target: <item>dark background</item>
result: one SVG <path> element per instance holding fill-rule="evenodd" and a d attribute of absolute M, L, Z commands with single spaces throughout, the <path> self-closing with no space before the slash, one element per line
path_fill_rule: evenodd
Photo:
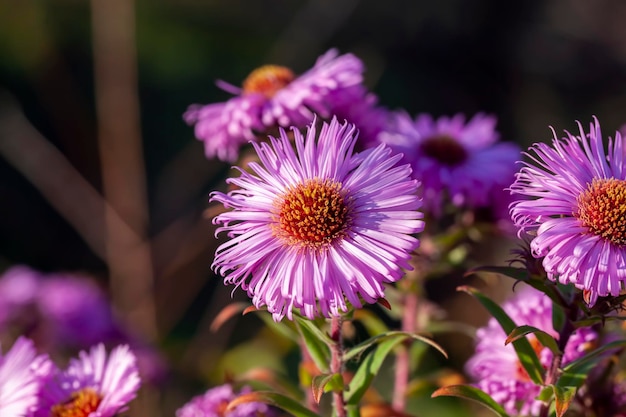
<path fill-rule="evenodd" d="M 358 55 L 366 65 L 366 85 L 379 96 L 380 104 L 392 109 L 404 109 L 411 113 L 428 112 L 438 116 L 462 112 L 469 116 L 481 111 L 497 115 L 502 138 L 526 146 L 552 137 L 549 128 L 576 130 L 576 119 L 587 125 L 595 114 L 609 136 L 626 121 L 626 3 L 619 0 L 562 0 L 506 2 L 496 0 L 390 1 L 326 0 L 322 1 L 236 0 L 137 0 L 134 22 L 137 94 L 140 108 L 139 120 L 147 199 L 146 237 L 153 243 L 151 255 L 158 345 L 179 364 L 202 351 L 210 351 L 199 374 L 215 374 L 212 353 L 245 338 L 235 327 L 215 337 L 206 332 L 207 323 L 229 300 L 229 294 L 209 272 L 216 241 L 206 214 L 208 192 L 221 186 L 229 166 L 204 157 L 202 145 L 180 117 L 189 104 L 223 101 L 230 96 L 213 85 L 217 78 L 237 85 L 256 67 L 270 63 L 285 65 L 300 73 L 311 67 L 317 57 L 332 47 Z M 0 0 L 0 115 L 0 142 L 41 134 L 46 143 L 51 143 L 96 191 L 103 191 L 97 120 L 92 22 L 101 18 L 92 6 L 99 0 Z M 0 270 L 21 263 L 43 271 L 77 271 L 90 273 L 107 286 L 109 266 L 85 241 L 70 222 L 50 201 L 44 180 L 34 181 L 6 155 L 0 155 Z M 31 168 L 42 177 L 54 179 L 58 172 L 44 159 Z M 37 152 L 25 144 L 16 153 L 27 160 Z M 27 118 L 17 129 L 6 121 L 21 113 Z M 93 226 L 103 234 L 102 217 L 93 215 Z M 73 199 L 74 209 L 80 212 L 83 200 Z M 196 372 L 198 360 L 184 362 Z M 47 188 L 52 195 L 72 191 Z"/>

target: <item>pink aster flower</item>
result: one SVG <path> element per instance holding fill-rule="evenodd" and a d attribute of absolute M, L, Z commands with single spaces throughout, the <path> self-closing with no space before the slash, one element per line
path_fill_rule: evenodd
<path fill-rule="evenodd" d="M 270 137 L 270 143 L 253 143 L 261 163 L 249 163 L 252 174 L 242 170 L 240 177 L 227 180 L 238 188 L 226 194 L 213 192 L 210 201 L 217 201 L 234 210 L 216 216 L 213 223 L 221 225 L 216 233 L 226 231 L 231 239 L 217 249 L 213 267 L 229 283 L 243 287 L 257 307 L 267 306 L 276 321 L 286 316 L 291 320 L 294 307 L 308 318 L 337 316 L 348 309 L 346 301 L 357 307 L 374 302 L 385 294 L 383 283 L 398 281 L 403 275 L 402 268 L 411 269 L 408 260 L 419 242 L 412 234 L 423 230 L 422 214 L 417 210 L 422 202 L 416 194 L 418 182 L 412 178 L 409 165 L 396 166 L 401 158 L 383 145 L 353 155 L 356 136 L 354 125 L 342 124 L 333 119 L 330 124 L 324 123 L 318 136 L 314 122 L 308 129 L 306 138 L 294 127 L 295 152 L 286 131 L 281 129 L 279 138 Z"/>
<path fill-rule="evenodd" d="M 363 63 L 352 54 L 339 55 L 333 48 L 320 57 L 312 68 L 298 77 L 288 68 L 274 65 L 263 66 L 253 71 L 244 81 L 241 88 L 219 81 L 218 86 L 236 96 L 223 103 L 190 106 L 183 116 L 187 123 L 195 126 L 195 136 L 204 142 L 206 156 L 210 158 L 217 157 L 222 160 L 232 162 L 236 160 L 241 146 L 256 139 L 257 135 L 267 132 L 269 128 L 294 126 L 302 127 L 312 121 L 315 113 L 325 118 L 331 117 L 332 101 L 341 98 L 342 92 L 362 83 Z"/>
<path fill-rule="evenodd" d="M 464 115 L 458 114 L 453 117 L 442 117 L 436 120 L 427 114 L 419 115 L 414 121 L 407 113 L 396 113 L 389 129 L 378 136 L 378 140 L 391 146 L 395 151 L 404 153 L 404 160 L 412 165 L 414 175 L 422 182 L 422 192 L 425 211 L 437 216 L 441 214 L 443 203 L 447 197 L 456 207 L 476 208 L 490 205 L 494 189 L 502 189 L 510 184 L 509 180 L 515 172 L 515 162 L 519 156 L 519 147 L 510 143 L 497 143 L 499 135 L 495 130 L 496 118 L 479 113 L 466 123 Z"/>
<path fill-rule="evenodd" d="M 626 281 L 626 190 L 626 166 L 624 162 L 624 148 L 622 136 L 617 132 L 614 140 L 608 139 L 608 153 L 604 147 L 599 122 L 594 118 L 587 135 L 579 123 L 580 135 L 576 136 L 566 132 L 567 137 L 559 140 L 555 136 L 552 147 L 542 143 L 536 144 L 530 149 L 535 155 L 528 155 L 532 161 L 524 164 L 510 188 L 511 192 L 531 199 L 516 201 L 511 204 L 511 215 L 520 233 L 526 232 L 534 236 L 531 242 L 532 255 L 541 259 L 549 279 L 563 283 L 570 283 L 586 291 L 586 299 L 590 305 L 594 304 L 599 296 L 618 296 Z"/>
<path fill-rule="evenodd" d="M 496 320 L 492 317 L 486 326 L 477 330 L 475 355 L 466 363 L 466 372 L 477 382 L 477 386 L 484 391 L 505 408 L 507 413 L 518 416 L 537 416 L 542 403 L 536 399 L 542 387 L 533 383 L 519 361 L 512 344 L 505 345 L 506 335 Z M 525 287 L 501 306 L 517 325 L 529 325 L 542 330 L 558 338 L 558 334 L 552 326 L 552 302 L 546 295 L 530 287 Z M 579 358 L 597 342 L 598 334 L 589 328 L 579 328 L 571 336 L 565 348 L 562 364 L 565 365 Z M 548 367 L 552 360 L 552 352 L 540 344 L 534 336 L 530 335 L 529 340 L 537 353 L 544 368 Z"/>
<path fill-rule="evenodd" d="M 34 343 L 27 338 L 19 337 L 13 346 L 3 357 L 0 352 L 0 416 L 17 417 L 29 415 L 37 407 L 41 387 L 53 366 L 47 355 L 37 355 Z"/>
<path fill-rule="evenodd" d="M 135 397 L 140 385 L 140 380 L 136 365 L 136 360 L 134 355 L 125 344 L 114 348 L 108 358 L 104 345 L 100 344 L 91 348 L 90 352 L 80 351 L 78 359 L 72 359 L 67 369 L 62 372 L 57 370 L 56 374 L 48 381 L 44 388 L 41 403 L 35 417 L 87 416 L 94 417 L 113 417 L 126 410 L 129 402 Z"/>
<path fill-rule="evenodd" d="M 275 411 L 266 404 L 259 402 L 252 402 L 241 404 L 228 413 L 225 413 L 228 404 L 242 394 L 251 392 L 250 387 L 243 387 L 239 393 L 235 392 L 230 384 L 226 384 L 210 389 L 203 394 L 193 398 L 186 404 L 176 412 L 176 417 L 268 417 L 276 415 Z"/>

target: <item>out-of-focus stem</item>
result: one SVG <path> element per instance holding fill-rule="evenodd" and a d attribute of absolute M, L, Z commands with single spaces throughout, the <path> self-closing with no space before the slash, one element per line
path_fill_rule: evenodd
<path fill-rule="evenodd" d="M 394 410 L 402 412 L 406 409 L 406 395 L 410 374 L 410 366 L 409 343 L 405 343 L 399 349 L 396 355 L 394 387 L 392 401 L 392 406 Z M 403 302 L 402 331 L 411 333 L 416 331 L 416 324 L 418 301 L 418 294 L 413 290 L 405 293 Z"/>
<path fill-rule="evenodd" d="M 342 374 L 343 368 L 343 352 L 342 329 L 343 317 L 333 317 L 331 320 L 331 331 L 330 335 L 334 343 L 331 350 L 331 360 L 330 369 L 333 374 Z M 337 417 L 346 417 L 347 414 L 343 394 L 343 392 L 333 391 L 333 401 Z"/>
<path fill-rule="evenodd" d="M 96 102 L 99 148 L 102 166 L 103 189 L 106 200 L 135 233 L 129 233 L 115 223 L 108 213 L 105 218 L 107 260 L 110 272 L 110 285 L 113 302 L 132 328 L 145 338 L 153 340 L 156 336 L 156 322 L 153 298 L 153 274 L 150 249 L 146 239 L 148 219 L 147 198 L 144 163 L 139 122 L 139 105 L 137 87 L 134 2 L 130 0 L 91 0 Z"/>
<path fill-rule="evenodd" d="M 559 332 L 558 345 L 559 353 L 554 355 L 546 373 L 546 377 L 543 385 L 550 385 L 555 384 L 558 380 L 564 352 L 570 338 L 576 329 L 572 323 L 578 314 L 578 310 L 577 306 L 573 306 L 569 310 L 568 316 Z M 539 417 L 549 417 L 550 406 L 549 404 L 545 404 L 540 408 Z"/>

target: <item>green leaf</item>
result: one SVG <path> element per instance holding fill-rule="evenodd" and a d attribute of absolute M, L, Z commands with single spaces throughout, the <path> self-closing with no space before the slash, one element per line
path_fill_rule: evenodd
<path fill-rule="evenodd" d="M 596 363 L 595 361 L 599 359 L 600 356 L 610 350 L 615 349 L 622 347 L 626 347 L 626 340 L 617 340 L 609 343 L 603 346 L 588 353 L 582 357 L 570 363 L 564 367 L 564 371 L 575 374 L 584 371 L 588 370 Z"/>
<path fill-rule="evenodd" d="M 291 414 L 296 417 L 319 417 L 317 414 L 303 406 L 300 402 L 278 393 L 267 391 L 257 391 L 240 395 L 229 403 L 225 411 L 227 414 L 233 410 L 239 405 L 251 402 L 262 402 L 279 408 Z"/>
<path fill-rule="evenodd" d="M 560 331 L 563 327 L 566 320 L 566 315 L 564 310 L 562 306 L 556 303 L 553 303 L 552 310 L 552 323 L 553 327 L 556 331 Z"/>
<path fill-rule="evenodd" d="M 389 332 L 372 337 L 346 351 L 343 356 L 343 360 L 346 361 L 351 360 L 362 353 L 370 347 L 375 344 L 391 338 L 401 337 L 401 341 L 409 338 L 421 341 L 433 347 L 440 352 L 447 358 L 447 354 L 441 346 L 432 340 L 424 336 L 418 334 L 400 331 L 391 331 Z"/>
<path fill-rule="evenodd" d="M 278 323 L 273 320 L 271 315 L 265 311 L 259 310 L 260 314 L 256 314 L 264 323 L 267 327 L 276 333 L 296 343 L 299 343 L 300 339 L 297 332 L 293 326 L 286 321 L 282 321 Z"/>
<path fill-rule="evenodd" d="M 320 371 L 325 373 L 328 372 L 328 368 L 330 361 L 330 350 L 329 346 L 326 342 L 332 343 L 329 337 L 324 335 L 318 327 L 312 322 L 305 319 L 296 317 L 296 322 L 304 343 L 311 357 Z M 321 332 L 323 336 L 319 336 Z"/>
<path fill-rule="evenodd" d="M 396 336 L 388 338 L 380 343 L 376 349 L 368 354 L 359 366 L 348 386 L 348 389 L 344 396 L 347 404 L 357 405 L 373 379 L 378 372 L 388 354 L 400 343 L 407 338 L 400 336 Z"/>
<path fill-rule="evenodd" d="M 539 385 L 543 385 L 543 376 L 544 370 L 536 353 L 526 338 L 521 338 L 513 342 L 513 346 L 522 365 L 533 382 Z M 498 322 L 506 334 L 509 334 L 517 327 L 515 323 L 499 305 L 474 288 L 467 286 L 460 286 L 457 290 L 463 291 L 475 297 L 489 312 Z"/>
<path fill-rule="evenodd" d="M 312 388 L 314 400 L 319 404 L 321 397 L 324 392 L 328 392 L 332 390 L 343 391 L 343 379 L 341 374 L 333 373 L 328 374 L 323 374 L 315 376 L 312 381 Z"/>
<path fill-rule="evenodd" d="M 472 400 L 486 407 L 500 417 L 509 417 L 505 410 L 488 395 L 483 391 L 475 387 L 466 385 L 454 385 L 440 388 L 431 395 L 432 398 L 443 396 L 452 396 Z"/>
<path fill-rule="evenodd" d="M 521 325 L 523 326 L 516 327 L 507 337 L 504 344 L 508 344 L 522 338 L 528 334 L 534 334 L 538 341 L 544 346 L 550 349 L 554 355 L 561 353 L 557 342 L 554 337 L 544 331 L 534 327 L 526 325 Z"/>
<path fill-rule="evenodd" d="M 555 398 L 555 408 L 557 417 L 562 417 L 568 409 L 571 402 L 576 392 L 576 388 L 570 387 L 563 387 L 552 385 L 553 390 Z"/>

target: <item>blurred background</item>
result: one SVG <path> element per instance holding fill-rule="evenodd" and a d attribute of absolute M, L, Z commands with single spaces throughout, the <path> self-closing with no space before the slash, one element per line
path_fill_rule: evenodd
<path fill-rule="evenodd" d="M 386 108 L 445 115 L 461 112 L 469 116 L 481 111 L 497 115 L 502 138 L 524 146 L 551 138 L 550 128 L 576 130 L 575 119 L 586 125 L 595 114 L 609 136 L 626 121 L 626 3 L 619 0 L 538 0 L 514 4 L 495 0 L 465 1 L 251 0 L 0 0 L 0 272 L 18 263 L 45 272 L 70 272 L 93 276 L 111 297 L 117 315 L 147 343 L 156 347 L 167 367 L 167 377 L 154 385 L 153 395 L 134 411 L 134 415 L 169 416 L 193 395 L 224 380 L 224 373 L 244 371 L 251 357 L 289 375 L 289 347 L 262 332 L 259 319 L 252 315 L 227 321 L 216 333 L 208 328 L 218 313 L 231 301 L 230 291 L 209 270 L 216 243 L 207 213 L 209 191 L 221 187 L 229 166 L 204 157 L 203 147 L 181 117 L 189 104 L 225 101 L 230 95 L 214 86 L 216 78 L 237 85 L 255 68 L 268 63 L 286 65 L 299 74 L 311 67 L 318 56 L 333 47 L 356 54 L 366 65 L 366 83 Z M 234 299 L 246 299 L 237 291 Z"/>

